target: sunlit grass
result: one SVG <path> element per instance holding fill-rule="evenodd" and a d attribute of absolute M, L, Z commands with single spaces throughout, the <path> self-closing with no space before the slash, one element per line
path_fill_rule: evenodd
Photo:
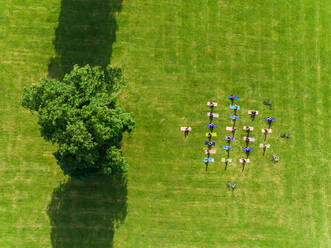
<path fill-rule="evenodd" d="M 122 10 L 115 14 L 118 28 L 112 50 L 111 63 L 123 67 L 129 85 L 120 100 L 120 104 L 134 113 L 137 123 L 136 130 L 122 142 L 124 153 L 130 164 L 127 187 L 121 189 L 125 196 L 93 195 L 93 183 L 81 187 L 82 199 L 79 193 L 80 183 L 69 181 L 63 176 L 52 155 L 56 148 L 40 139 L 36 117 L 20 108 L 20 98 L 23 86 L 27 86 L 48 75 L 49 63 L 56 54 L 53 43 L 61 7 L 60 0 L 44 1 L 7 1 L 0 5 L 0 140 L 0 247 L 90 247 L 92 243 L 99 247 L 155 247 L 328 247 L 330 240 L 330 170 L 328 165 L 330 145 L 329 136 L 329 62 L 330 4 L 327 0 L 277 1 L 191 1 L 187 0 L 169 1 L 123 1 Z M 231 125 L 229 103 L 225 96 L 230 93 L 238 95 L 240 107 L 238 127 L 251 123 L 257 130 L 250 134 L 257 139 L 250 160 L 243 173 L 237 160 L 245 154 L 241 151 L 243 131 L 238 131 L 231 156 L 235 161 L 225 170 L 220 161 L 226 154 L 220 150 L 226 132 L 225 126 Z M 210 99 L 220 103 L 214 111 L 222 116 L 217 121 L 217 151 L 215 164 L 210 165 L 207 173 L 202 162 L 208 109 L 206 104 Z M 268 138 L 271 148 L 264 157 L 258 145 L 264 139 L 259 129 L 266 126 L 261 117 L 271 113 L 277 120 L 272 126 L 273 132 Z M 122 223 L 113 226 L 111 214 L 126 201 L 127 207 L 120 209 Z M 187 139 L 178 131 L 181 125 L 191 125 L 194 129 Z M 262 112 L 252 124 L 246 112 L 254 107 Z M 226 188 L 226 181 L 238 182 L 238 186 L 233 193 Z M 270 161 L 272 152 L 276 152 L 281 160 L 277 165 Z M 271 111 L 261 103 L 268 98 L 274 103 Z M 281 132 L 289 132 L 292 138 L 288 141 L 279 138 Z M 73 192 L 75 201 L 71 204 L 66 198 Z M 94 203 L 90 206 L 86 200 L 90 193 Z M 114 208 L 106 203 L 120 202 Z M 94 222 L 101 217 L 100 226 Z M 89 211 L 84 212 L 83 202 Z M 96 182 L 96 190 L 102 186 Z M 67 189 L 61 194 L 61 188 Z"/>

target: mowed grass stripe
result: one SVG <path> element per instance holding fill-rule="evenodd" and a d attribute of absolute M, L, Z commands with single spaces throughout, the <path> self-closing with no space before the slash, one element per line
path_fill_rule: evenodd
<path fill-rule="evenodd" d="M 308 40 L 305 31 L 305 27 L 306 23 L 304 17 L 305 5 L 304 1 L 300 1 L 297 7 L 299 11 L 292 14 L 293 18 L 299 20 L 299 24 L 296 28 L 301 32 L 294 32 L 292 38 L 294 41 L 298 41 L 297 44 L 293 41 L 293 45 L 299 49 L 292 55 L 294 58 L 292 67 L 293 69 L 293 78 L 295 94 L 291 114 L 295 120 L 294 126 L 295 130 L 294 135 L 295 147 L 298 151 L 295 155 L 296 166 L 293 172 L 297 176 L 293 179 L 296 186 L 292 193 L 294 202 L 293 206 L 298 205 L 305 208 L 306 212 L 297 211 L 294 215 L 295 216 L 295 220 L 301 228 L 300 229 L 304 242 L 312 245 L 311 234 L 311 210 L 309 200 L 309 195 L 305 193 L 309 191 L 310 184 L 302 181 L 304 176 L 308 182 L 310 181 L 310 162 L 305 155 L 308 151 L 304 141 L 309 139 L 307 132 L 309 130 L 304 121 L 305 121 L 307 115 L 304 108 L 304 91 L 307 73 L 305 65 L 305 55 L 310 53 L 305 44 Z"/>
<path fill-rule="evenodd" d="M 53 28 L 57 24 L 46 20 L 54 7 L 54 2 L 41 3 L 37 1 L 19 2 L 6 0 L 4 14 L 0 20 L 0 25 L 3 37 L 0 42 L 1 56 L 0 77 L 2 81 L 0 87 L 1 95 L 0 102 L 1 108 L 0 112 L 1 120 L 0 128 L 1 150 L 0 155 L 1 167 L 0 171 L 1 191 L 0 216 L 2 225 L 0 225 L 1 232 L 0 247 L 50 247 L 50 228 L 47 214 L 45 212 L 53 190 L 61 178 L 55 174 L 60 172 L 56 167 L 51 153 L 53 148 L 41 139 L 36 124 L 36 119 L 20 108 L 20 103 L 22 88 L 38 80 L 41 76 L 46 75 L 49 56 L 51 56 L 52 46 Z"/>
<path fill-rule="evenodd" d="M 316 224 L 315 230 L 317 240 L 321 240 L 320 246 L 326 246 L 328 245 L 327 241 L 330 240 L 329 234 L 328 230 L 330 225 L 330 222 L 327 216 L 328 211 L 329 207 L 325 205 L 326 199 L 325 194 L 326 189 L 328 185 L 328 177 L 330 174 L 326 161 L 323 159 L 320 164 L 321 167 L 325 172 L 321 178 L 315 170 L 314 177 L 314 182 L 318 188 L 314 192 L 314 203 L 313 205 L 314 209 L 313 211 L 318 213 L 322 216 L 324 216 L 321 225 Z M 326 42 L 321 42 L 321 38 L 323 38 L 321 31 L 322 24 L 321 21 L 321 16 L 325 13 L 321 13 L 321 9 L 320 2 L 316 0 L 315 30 L 317 34 L 315 43 L 316 65 L 316 75 L 317 85 L 316 89 L 317 101 L 317 108 L 319 123 L 319 127 L 325 127 L 326 121 L 324 121 L 328 119 L 328 110 L 324 111 L 325 105 L 323 108 L 323 98 L 321 88 L 325 82 L 321 81 L 321 52 L 323 44 L 329 44 Z M 323 155 L 320 151 L 323 150 L 323 143 L 327 144 L 329 135 L 325 135 L 321 128 L 319 128 L 318 134 L 318 139 L 313 145 L 317 147 L 315 155 L 316 153 L 319 156 L 315 158 L 318 162 Z M 330 157 L 327 152 L 326 157 Z M 315 220 L 318 218 L 315 216 Z"/>
<path fill-rule="evenodd" d="M 312 80 L 314 80 L 314 75 L 315 73 L 316 86 L 309 85 L 308 92 L 305 92 L 305 99 L 307 104 L 309 97 L 309 92 L 311 97 L 312 104 L 310 104 L 306 111 L 311 112 L 315 110 L 318 113 L 316 122 L 314 123 L 319 127 L 323 126 L 323 122 L 319 113 L 319 108 L 320 104 L 319 93 L 315 90 L 319 88 L 320 80 L 320 73 L 318 68 L 319 62 L 318 46 L 319 34 L 318 26 L 319 12 L 319 6 L 315 2 L 314 6 L 315 8 L 314 23 L 314 27 L 310 33 L 314 33 L 314 40 L 310 46 L 314 46 L 314 52 L 315 56 L 312 56 L 311 63 L 307 63 L 312 75 Z M 322 229 L 325 224 L 325 220 L 319 221 L 319 216 L 324 216 L 323 209 L 324 211 L 322 196 L 322 188 L 320 184 L 321 178 L 316 175 L 316 169 L 312 168 L 314 171 L 312 174 L 312 178 L 309 191 L 312 192 L 311 200 L 312 204 L 312 212 L 313 224 L 312 226 L 315 240 L 323 240 L 327 237 L 322 237 Z M 308 148 L 312 151 L 311 161 L 312 159 L 312 167 L 316 165 L 314 161 L 318 161 L 322 154 L 319 152 L 321 149 L 319 142 L 321 139 L 319 130 L 315 130 L 315 127 L 309 131 L 311 137 L 316 137 L 311 139 L 310 147 Z"/>
<path fill-rule="evenodd" d="M 309 23 L 313 23 L 313 27 L 308 31 L 309 35 L 314 34 L 312 42 L 307 43 L 310 51 L 315 54 L 308 57 L 305 66 L 311 72 L 307 74 L 313 76 L 307 80 L 311 81 L 315 81 L 316 85 L 306 85 L 308 86 L 305 91 L 305 112 L 317 112 L 316 119 L 311 123 L 310 128 L 308 124 L 307 126 L 311 130 L 307 132 L 310 134 L 310 138 L 308 142 L 307 141 L 308 149 L 313 152 L 310 157 L 311 181 L 309 191 L 311 194 L 312 211 L 311 215 L 312 221 L 312 231 L 315 235 L 315 240 L 323 240 L 321 237 L 321 229 L 324 221 L 316 221 L 318 220 L 317 216 L 323 216 L 323 203 L 321 200 L 321 196 L 320 192 L 321 188 L 319 186 L 320 176 L 316 176 L 316 165 L 318 166 L 316 162 L 324 155 L 319 152 L 321 148 L 318 143 L 320 142 L 319 132 L 318 130 L 320 126 L 323 126 L 319 112 L 319 105 L 316 104 L 317 99 L 316 97 L 317 95 L 315 90 L 321 82 L 318 79 L 318 71 L 317 67 L 318 61 L 316 61 L 316 39 L 318 39 L 318 35 L 315 21 L 308 20 Z M 314 3 L 315 10 L 316 8 L 314 15 L 310 18 L 314 18 L 316 21 L 318 8 Z M 323 165 L 320 169 L 318 174 L 323 171 Z M 305 119 L 306 124 L 309 120 Z M 308 98 L 312 98 L 310 102 Z M 310 104 L 307 105 L 308 101 Z"/>
<path fill-rule="evenodd" d="M 327 61 L 331 60 L 326 56 L 321 56 L 328 53 L 329 49 L 329 39 L 327 34 L 331 33 L 330 32 L 330 25 L 326 25 L 325 21 L 329 15 L 329 11 L 327 11 L 322 7 L 325 6 L 326 1 L 319 1 L 319 9 L 320 13 L 318 22 L 320 26 L 317 30 L 324 30 L 324 32 L 320 32 L 320 38 L 318 43 L 320 52 L 319 54 L 318 78 L 320 78 L 321 82 L 319 90 L 322 97 L 322 112 L 327 118 L 324 119 L 323 124 L 322 138 L 322 142 L 326 144 L 326 154 L 323 159 L 322 163 L 327 167 L 330 156 L 330 143 L 329 139 L 330 135 L 330 128 L 325 128 L 330 125 L 329 123 L 330 109 L 328 106 L 330 103 L 330 98 L 328 92 L 330 92 L 330 84 L 328 83 L 330 80 L 329 65 Z M 328 179 L 330 172 L 324 174 L 324 179 L 321 183 L 325 187 L 322 187 L 323 197 L 322 195 L 323 201 L 328 204 L 325 207 L 324 217 L 325 221 L 324 232 L 326 235 L 325 245 L 331 240 L 330 222 L 331 218 L 331 211 L 330 207 L 331 197 L 331 183 Z"/>

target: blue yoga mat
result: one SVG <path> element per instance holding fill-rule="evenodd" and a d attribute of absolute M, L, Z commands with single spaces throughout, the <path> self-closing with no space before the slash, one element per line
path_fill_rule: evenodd
<path fill-rule="evenodd" d="M 234 118 L 234 115 L 230 115 L 229 118 L 232 119 Z M 236 120 L 239 120 L 239 116 L 236 116 Z"/>
<path fill-rule="evenodd" d="M 230 105 L 230 109 L 236 110 L 234 109 L 239 110 L 240 110 L 240 106 L 238 105 Z M 236 107 L 238 108 L 235 108 Z"/>
<path fill-rule="evenodd" d="M 209 141 L 205 141 L 205 145 L 208 145 Z M 212 146 L 215 146 L 216 143 L 214 142 L 212 142 Z"/>
<path fill-rule="evenodd" d="M 275 118 L 273 116 L 271 120 L 268 120 L 268 117 L 265 117 L 265 121 L 275 121 Z"/>
<path fill-rule="evenodd" d="M 234 96 L 234 100 L 238 100 L 240 98 L 238 96 Z M 232 100 L 231 99 L 231 96 L 229 95 L 228 94 L 228 99 Z"/>

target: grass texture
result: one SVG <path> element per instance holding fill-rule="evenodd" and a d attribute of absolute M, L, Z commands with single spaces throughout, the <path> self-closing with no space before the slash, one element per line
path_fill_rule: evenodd
<path fill-rule="evenodd" d="M 331 243 L 330 218 L 331 187 L 329 163 L 330 153 L 330 97 L 330 40 L 330 2 L 325 0 L 254 1 L 224 0 L 129 1 L 109 0 L 51 0 L 47 1 L 25 0 L 8 0 L 0 5 L 0 192 L 0 247 L 51 247 L 55 248 L 128 247 L 142 248 L 149 247 L 173 248 L 194 247 L 328 247 Z M 123 67 L 128 84 L 118 103 L 134 113 L 137 123 L 135 131 L 124 138 L 123 151 L 130 165 L 127 176 L 118 177 L 93 177 L 85 181 L 76 181 L 63 176 L 52 154 L 57 149 L 40 138 L 36 117 L 20 107 L 21 90 L 45 76 L 61 78 L 75 63 L 105 66 L 109 63 Z M 210 100 L 218 102 L 215 112 L 220 114 L 217 129 L 215 163 L 210 165 L 207 172 L 202 161 L 208 109 L 205 103 Z M 227 155 L 220 147 L 224 145 L 225 127 L 231 125 L 228 94 L 238 95 L 241 108 L 238 112 L 241 119 L 235 124 L 239 129 L 231 156 L 234 162 L 225 170 L 220 160 Z M 255 126 L 251 136 L 256 138 L 250 160 L 243 172 L 237 159 L 246 156 L 242 151 L 244 131 L 240 128 L 247 124 Z M 273 115 L 277 121 L 272 125 L 273 133 L 266 138 L 271 147 L 263 157 L 259 145 L 264 140 L 260 128 L 267 126 L 261 117 Z M 186 139 L 179 130 L 179 126 L 191 125 L 193 130 Z M 256 109 L 261 112 L 252 123 L 247 114 L 247 109 Z M 225 187 L 228 180 L 239 184 L 233 193 Z M 281 161 L 274 165 L 270 160 L 272 151 L 279 155 Z M 278 137 L 283 132 L 290 132 L 291 138 L 288 142 Z M 267 98 L 273 103 L 272 111 L 261 103 Z"/>

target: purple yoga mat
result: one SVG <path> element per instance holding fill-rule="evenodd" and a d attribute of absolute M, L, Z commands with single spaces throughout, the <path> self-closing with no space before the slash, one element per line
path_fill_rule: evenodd
<path fill-rule="evenodd" d="M 216 127 L 216 123 L 207 123 L 207 127 Z"/>

